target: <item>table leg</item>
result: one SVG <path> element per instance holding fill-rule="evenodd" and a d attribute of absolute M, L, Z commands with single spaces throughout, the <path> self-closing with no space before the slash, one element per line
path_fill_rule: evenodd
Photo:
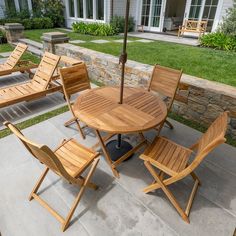
<path fill-rule="evenodd" d="M 97 130 L 95 130 L 97 136 L 101 145 L 101 147 L 103 151 L 105 157 L 109 165 L 110 166 L 113 173 L 115 177 L 119 178 L 119 174 L 115 167 L 114 167 L 110 156 L 106 148 L 105 144 L 101 135 L 99 131 Z"/>

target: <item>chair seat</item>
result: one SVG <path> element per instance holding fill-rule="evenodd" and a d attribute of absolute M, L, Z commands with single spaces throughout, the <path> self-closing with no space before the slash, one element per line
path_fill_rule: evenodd
<path fill-rule="evenodd" d="M 100 154 L 96 152 L 79 144 L 75 139 L 71 139 L 67 141 L 55 151 L 55 153 L 58 158 L 61 162 L 66 171 L 71 175 L 71 176 L 76 177 L 89 166 L 94 159 L 95 158 Z"/>
<path fill-rule="evenodd" d="M 188 162 L 190 156 L 192 152 L 193 151 L 189 149 L 179 145 L 163 137 L 159 137 L 155 142 L 153 142 L 151 146 L 145 150 L 145 151 L 140 157 L 141 159 L 146 160 L 148 159 L 154 161 L 156 167 L 168 174 L 173 175 L 182 171 L 186 166 Z"/>

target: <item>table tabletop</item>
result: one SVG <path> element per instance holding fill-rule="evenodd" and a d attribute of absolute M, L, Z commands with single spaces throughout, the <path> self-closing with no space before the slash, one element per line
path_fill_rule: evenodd
<path fill-rule="evenodd" d="M 160 97 L 142 88 L 124 87 L 124 95 L 123 104 L 118 103 L 119 99 L 120 87 L 101 87 L 99 88 L 92 89 L 81 94 L 76 100 L 73 106 L 73 110 L 78 118 L 92 128 L 110 133 L 126 133 L 141 132 L 155 127 L 161 123 L 166 117 L 167 113 L 167 109 L 165 104 Z"/>

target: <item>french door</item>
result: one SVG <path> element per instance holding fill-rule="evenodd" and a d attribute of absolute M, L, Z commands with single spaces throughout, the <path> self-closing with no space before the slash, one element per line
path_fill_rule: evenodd
<path fill-rule="evenodd" d="M 208 22 L 207 27 L 207 31 L 210 32 L 211 32 L 214 24 L 215 17 L 217 12 L 217 8 L 219 3 L 219 0 L 188 0 L 186 5 L 185 14 L 185 19 L 196 20 L 207 20 Z"/>
<path fill-rule="evenodd" d="M 141 25 L 143 25 L 145 30 L 152 31 L 161 31 L 163 27 L 164 18 L 164 14 L 166 2 L 166 0 L 143 0 L 142 3 L 141 21 Z"/>

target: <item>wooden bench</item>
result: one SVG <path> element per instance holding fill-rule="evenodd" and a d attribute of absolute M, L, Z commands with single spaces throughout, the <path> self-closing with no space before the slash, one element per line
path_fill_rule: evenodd
<path fill-rule="evenodd" d="M 201 35 L 204 35 L 206 31 L 207 25 L 207 21 L 201 21 L 189 20 L 185 20 L 184 25 L 183 25 L 179 27 L 178 36 L 179 38 L 179 36 L 183 36 L 184 32 L 187 32 L 198 33 L 199 35 L 198 39 L 199 37 L 200 39 Z"/>

